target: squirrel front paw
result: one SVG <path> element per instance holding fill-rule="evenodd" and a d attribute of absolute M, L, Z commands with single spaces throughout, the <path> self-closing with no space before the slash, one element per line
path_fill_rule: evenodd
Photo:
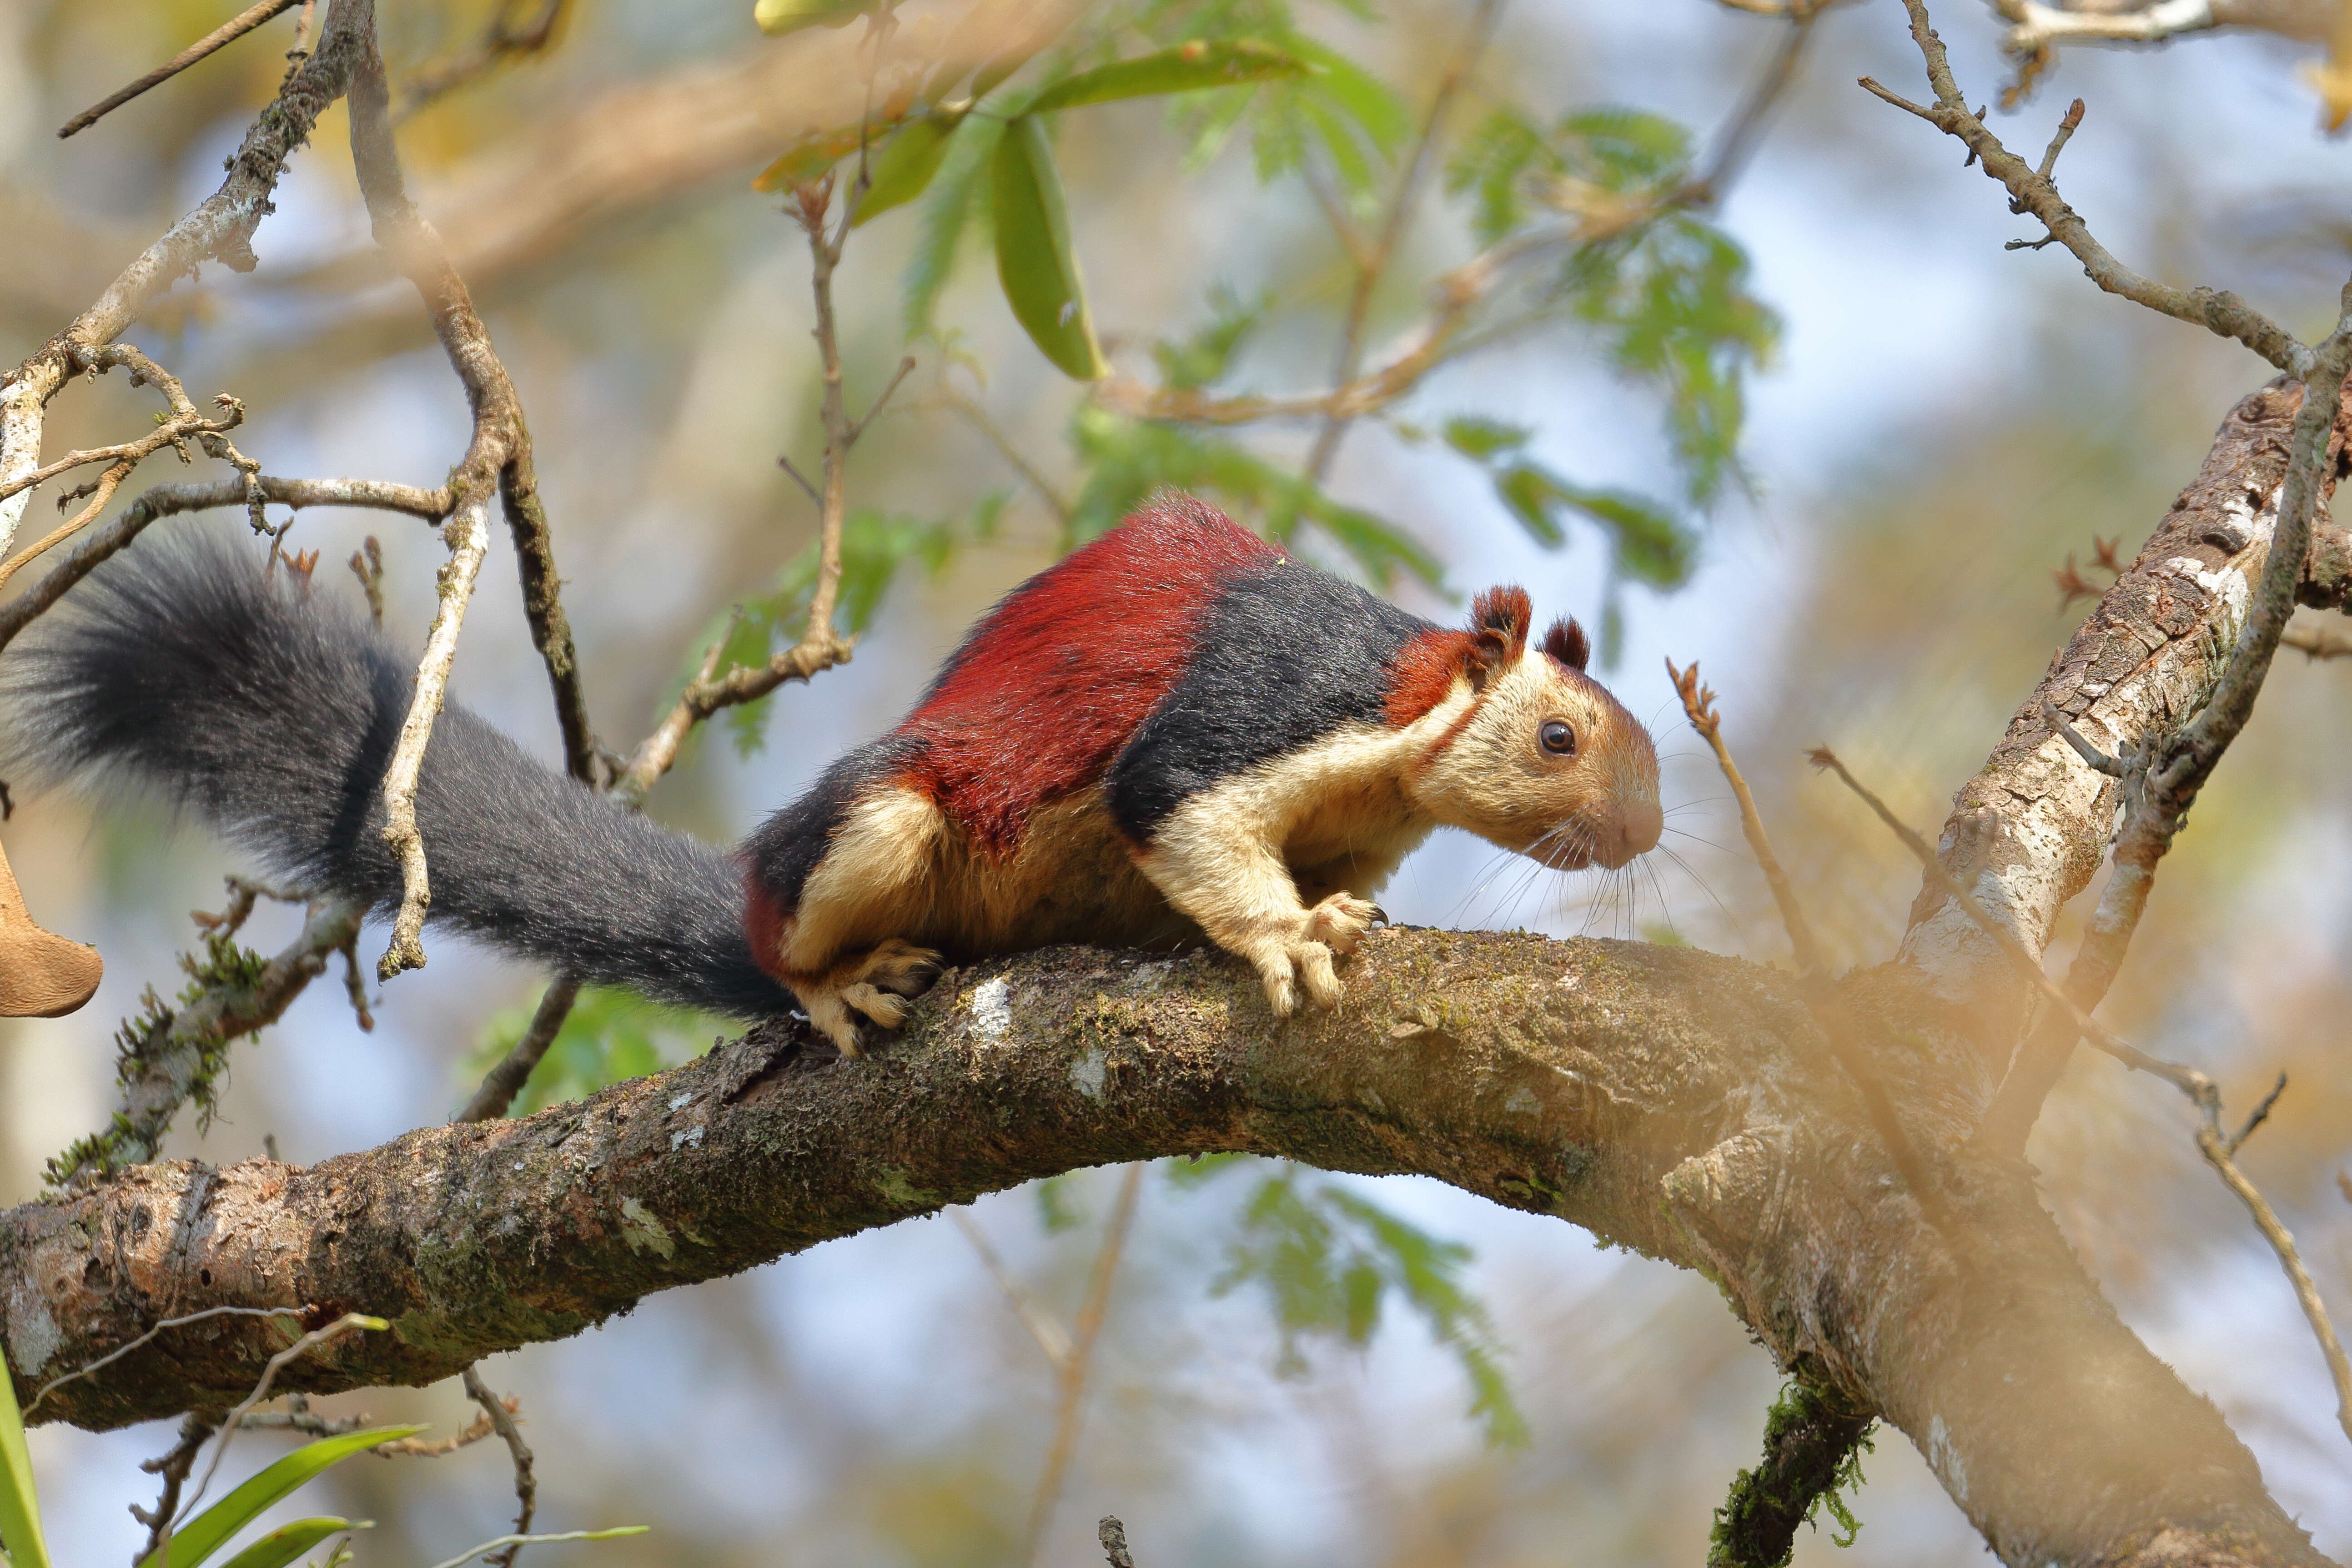
<path fill-rule="evenodd" d="M 1338 1004 L 1342 989 L 1335 972 L 1335 956 L 1352 952 L 1372 923 L 1386 921 L 1385 913 L 1376 905 L 1343 891 L 1331 894 L 1305 913 L 1296 932 L 1267 941 L 1248 954 L 1258 968 L 1274 1013 L 1286 1017 L 1296 1012 L 1301 989 L 1316 1006 L 1328 1008 Z"/>

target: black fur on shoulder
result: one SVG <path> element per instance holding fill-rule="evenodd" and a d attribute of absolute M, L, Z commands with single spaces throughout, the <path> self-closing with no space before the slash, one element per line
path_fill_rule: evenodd
<path fill-rule="evenodd" d="M 263 575 L 260 559 L 211 532 L 158 541 L 159 529 L 97 571 L 0 660 L 8 762 L 47 779 L 146 784 L 198 812 L 279 876 L 389 910 L 400 896 L 397 868 L 383 841 L 382 779 L 409 700 L 413 659 L 368 626 L 347 602 Z M 624 985 L 656 998 L 750 1018 L 785 1012 L 791 998 L 754 964 L 741 926 L 742 882 L 730 856 L 624 812 L 534 760 L 478 718 L 452 703 L 440 716 L 423 763 L 416 805 L 431 874 L 433 921 L 594 982 Z"/>
<path fill-rule="evenodd" d="M 1199 634 L 1192 659 L 1176 686 L 1139 729 L 1113 763 L 1107 780 L 1110 809 L 1120 828 L 1139 844 L 1148 844 L 1160 823 L 1185 799 L 1227 778 L 1317 741 L 1349 721 L 1381 724 L 1396 654 L 1431 624 L 1330 574 L 1288 559 L 1234 578 L 1211 609 Z"/>

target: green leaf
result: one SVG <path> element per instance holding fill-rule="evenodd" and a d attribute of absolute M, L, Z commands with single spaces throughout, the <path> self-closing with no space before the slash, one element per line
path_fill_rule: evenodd
<path fill-rule="evenodd" d="M 223 1564 L 221 1568 L 284 1568 L 320 1542 L 340 1533 L 373 1527 L 371 1521 L 354 1521 L 336 1517 L 318 1517 L 291 1522 L 268 1532 Z"/>
<path fill-rule="evenodd" d="M 13 1386 L 13 1377 L 4 1350 L 0 1348 L 0 1547 L 4 1547 L 14 1568 L 50 1568 L 25 1433 Z"/>
<path fill-rule="evenodd" d="M 953 271 L 971 215 L 982 206 L 976 196 L 1003 132 L 1004 122 L 992 115 L 970 117 L 958 134 L 948 140 L 949 150 L 940 171 L 933 177 L 929 199 L 924 204 L 919 238 L 904 280 L 903 323 L 908 337 L 920 336 L 932 329 L 937 302 Z"/>
<path fill-rule="evenodd" d="M 1041 1227 L 1049 1235 L 1058 1235 L 1075 1228 L 1084 1222 L 1087 1215 L 1073 1195 L 1071 1173 L 1066 1173 L 1035 1182 L 1033 1189 Z"/>
<path fill-rule="evenodd" d="M 256 1517 L 337 1463 L 384 1442 L 395 1441 L 426 1429 L 422 1425 L 373 1428 L 315 1441 L 286 1456 L 247 1480 L 174 1533 L 167 1546 L 148 1556 L 139 1568 L 196 1568 Z"/>
<path fill-rule="evenodd" d="M 1606 528 L 1615 545 L 1615 567 L 1624 574 L 1654 588 L 1672 589 L 1686 582 L 1696 563 L 1696 537 L 1684 522 L 1646 498 L 1622 491 L 1571 486 L 1554 480 L 1553 490 L 1561 501 L 1580 510 Z"/>
<path fill-rule="evenodd" d="M 1474 416 L 1461 416 L 1448 420 L 1443 428 L 1443 438 L 1457 452 L 1482 462 L 1525 446 L 1535 433 L 1528 427 Z"/>
<path fill-rule="evenodd" d="M 1275 300 L 1271 289 L 1248 301 L 1224 284 L 1213 285 L 1209 296 L 1213 313 L 1210 321 L 1184 340 L 1161 340 L 1153 348 L 1163 385 L 1179 390 L 1196 390 L 1213 384 L 1224 377 L 1236 353 L 1263 320 Z"/>
<path fill-rule="evenodd" d="M 1498 497 L 1528 532 L 1547 548 L 1557 549 L 1566 542 L 1566 531 L 1553 513 L 1553 504 L 1561 499 L 1560 489 L 1549 474 L 1533 464 L 1516 464 L 1498 474 L 1495 482 Z"/>
<path fill-rule="evenodd" d="M 1471 1413 L 1496 1445 L 1524 1443 L 1527 1434 L 1501 1366 L 1501 1352 L 1482 1304 L 1465 1289 L 1460 1276 L 1471 1255 L 1467 1247 L 1432 1237 L 1363 1194 L 1336 1183 L 1312 1180 L 1302 1167 L 1251 1160 L 1250 1167 L 1265 1173 L 1244 1204 L 1224 1268 L 1211 1284 L 1213 1294 L 1225 1295 L 1247 1284 L 1264 1290 L 1283 1342 L 1276 1371 L 1291 1374 L 1305 1370 L 1302 1342 L 1318 1336 L 1360 1348 L 1370 1342 L 1391 1298 L 1412 1308 L 1462 1367 L 1472 1387 Z M 1179 1188 L 1196 1187 L 1239 1163 L 1215 1155 L 1207 1174 L 1171 1163 L 1170 1173 Z"/>
<path fill-rule="evenodd" d="M 903 126 L 873 162 L 869 185 L 860 202 L 852 227 L 862 226 L 872 218 L 921 195 L 946 161 L 952 138 L 966 118 L 966 110 L 934 110 Z"/>
<path fill-rule="evenodd" d="M 772 192 L 815 181 L 843 157 L 857 150 L 866 132 L 863 127 L 854 126 L 808 133 L 789 145 L 783 153 L 753 179 L 753 189 L 763 192 Z"/>
<path fill-rule="evenodd" d="M 814 25 L 837 28 L 850 22 L 869 6 L 873 0 L 756 0 L 753 19 L 762 31 L 772 35 L 782 35 Z"/>
<path fill-rule="evenodd" d="M 1270 45 L 1254 40 L 1240 39 L 1213 42 L 1195 40 L 1171 49 L 1083 71 L 1046 87 L 1031 104 L 1032 112 L 1047 112 L 1100 102 L 1223 88 L 1276 78 L 1303 76 L 1309 68 L 1306 62 Z"/>
<path fill-rule="evenodd" d="M 1065 374 L 1079 381 L 1097 380 L 1109 371 L 1095 336 L 1071 243 L 1062 188 L 1041 120 L 1024 114 L 1007 126 L 992 160 L 992 192 L 999 278 L 1009 304 L 1034 342 Z"/>

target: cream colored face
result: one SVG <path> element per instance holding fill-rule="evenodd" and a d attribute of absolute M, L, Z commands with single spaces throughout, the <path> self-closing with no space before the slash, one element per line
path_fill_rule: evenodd
<path fill-rule="evenodd" d="M 1537 648 L 1531 647 L 1487 681 L 1469 721 L 1420 769 L 1414 794 L 1430 815 L 1557 868 L 1619 868 L 1656 845 L 1662 828 L 1656 758 L 1650 734 L 1604 689 Z"/>

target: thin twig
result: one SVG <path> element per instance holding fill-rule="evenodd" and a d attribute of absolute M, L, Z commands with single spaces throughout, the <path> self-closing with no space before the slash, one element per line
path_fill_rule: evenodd
<path fill-rule="evenodd" d="M 0 608 L 0 647 L 4 647 L 32 620 L 55 605 L 72 585 L 128 544 L 151 523 L 168 516 L 244 504 L 247 488 L 242 479 L 155 486 L 141 495 L 106 528 L 85 539 L 64 561 L 27 591 Z M 382 481 L 343 479 L 292 480 L 263 477 L 258 484 L 269 502 L 295 508 L 327 505 L 395 510 L 435 521 L 447 511 L 446 490 L 429 490 Z"/>
<path fill-rule="evenodd" d="M 194 43 L 154 69 L 69 120 L 56 132 L 59 139 L 68 138 L 89 126 L 104 116 L 163 82 L 291 7 L 298 0 L 262 0 Z"/>
<path fill-rule="evenodd" d="M 440 1439 L 412 1436 L 381 1444 L 368 1450 L 371 1455 L 385 1458 L 435 1458 L 444 1457 L 487 1439 L 498 1432 L 498 1425 L 486 1410 L 459 1432 Z M 357 1430 L 368 1425 L 368 1418 L 362 1416 L 321 1424 L 320 1435 L 331 1435 L 332 1429 Z M 508 1416 L 519 1415 L 521 1403 L 514 1395 L 506 1395 L 497 1401 Z M 262 1418 L 251 1416 L 244 1425 L 251 1428 Z"/>
<path fill-rule="evenodd" d="M 498 1119 L 505 1115 L 555 1039 L 577 999 L 582 984 L 576 976 L 560 973 L 545 990 L 525 1031 L 515 1046 L 487 1075 L 465 1108 L 453 1120 L 458 1122 L 477 1122 Z"/>
<path fill-rule="evenodd" d="M 536 1488 L 533 1454 L 521 1436 L 513 1409 L 487 1387 L 475 1365 L 467 1366 L 462 1375 L 465 1391 L 482 1410 L 509 1449 L 513 1466 L 519 1512 L 514 1533 L 489 1560 L 502 1568 L 510 1568 L 520 1550 L 530 1539 L 529 1532 L 535 1512 Z"/>
<path fill-rule="evenodd" d="M 325 1326 L 308 1333 L 269 1359 L 254 1390 L 225 1416 L 214 1451 L 199 1483 L 183 1508 L 183 1521 L 201 1500 L 217 1470 L 232 1438 L 247 1415 L 268 1397 L 276 1376 L 283 1368 L 310 1352 L 358 1330 L 386 1331 L 391 1325 L 383 1319 L 350 1311 Z"/>
<path fill-rule="evenodd" d="M 415 797 L 425 752 L 442 706 L 462 624 L 488 546 L 487 500 L 467 500 L 443 528 L 451 556 L 438 575 L 438 607 L 428 632 L 410 702 L 383 781 L 386 816 L 381 836 L 401 867 L 403 889 L 389 944 L 375 966 L 380 982 L 425 964 L 420 931 L 431 901 L 429 867 L 416 816 Z"/>
<path fill-rule="evenodd" d="M 2352 635 L 2328 627 L 2292 626 L 2281 633 L 2281 647 L 2295 648 L 2314 661 L 2352 657 Z"/>
<path fill-rule="evenodd" d="M 292 71 L 277 97 L 250 125 L 219 189 L 174 224 L 120 273 L 95 303 L 0 382 L 0 484 L 37 469 L 47 402 L 91 354 L 112 343 L 150 301 L 206 260 L 216 260 L 235 270 L 249 270 L 258 264 L 249 244 L 289 155 L 309 138 L 320 113 L 342 94 L 355 63 L 359 18 L 341 5 L 328 17 L 319 48 Z M 26 491 L 0 500 L 0 552 L 5 552 L 24 514 Z"/>
<path fill-rule="evenodd" d="M 1075 517 L 1075 504 L 1024 454 L 1009 434 L 987 411 L 983 405 L 950 384 L 943 374 L 940 378 L 938 399 L 973 427 L 1066 528 Z"/>
<path fill-rule="evenodd" d="M 162 1456 L 142 1462 L 140 1468 L 146 1473 L 160 1475 L 163 1480 L 156 1504 L 151 1510 L 132 1502 L 128 1509 L 135 1520 L 150 1528 L 147 1542 L 133 1559 L 134 1568 L 152 1559 L 168 1545 L 173 1522 L 177 1513 L 183 1489 L 198 1454 L 215 1430 L 215 1423 L 193 1412 L 184 1418 L 173 1447 Z"/>
<path fill-rule="evenodd" d="M 1709 743 L 1740 807 L 1743 833 L 1772 893 L 1790 942 L 1807 1003 L 1838 1064 L 1856 1087 L 1874 1128 L 1901 1177 L 1932 1226 L 1958 1250 L 1964 1245 L 1941 1194 L 1902 1123 L 1894 1098 L 1860 1044 L 1862 1031 L 1858 1021 L 1835 987 L 1811 927 L 1778 860 L 1746 782 L 1722 738 L 1713 691 L 1700 684 L 1696 660 L 1685 671 L 1677 671 L 1668 659 L 1666 669 L 1693 727 Z"/>
<path fill-rule="evenodd" d="M 1059 1497 L 1083 1422 L 1084 1405 L 1092 1355 L 1107 1314 L 1111 1288 L 1131 1226 L 1147 1163 L 1138 1161 L 1128 1165 L 1090 1275 L 1076 1322 L 1069 1354 L 1060 1370 L 1060 1394 L 1054 1440 L 1033 1500 L 1020 1563 L 1034 1565 Z"/>
<path fill-rule="evenodd" d="M 2047 182 L 2053 178 L 2056 162 L 2067 142 L 2081 124 L 2085 111 L 2085 101 L 2079 97 L 2074 100 L 2059 125 L 2036 172 L 2038 178 Z"/>
<path fill-rule="evenodd" d="M 1436 146 L 1449 111 L 1490 39 L 1501 9 L 1501 0 L 1476 0 L 1462 40 L 1439 78 L 1412 151 L 1405 162 L 1381 227 L 1360 258 L 1349 246 L 1355 271 L 1334 365 L 1333 382 L 1343 384 L 1355 379 L 1361 369 L 1362 342 L 1372 300 L 1403 236 L 1433 163 Z M 1310 479 L 1319 483 L 1325 477 L 1353 416 L 1335 411 L 1328 416 L 1304 469 Z"/>
<path fill-rule="evenodd" d="M 1124 1524 L 1115 1516 L 1106 1516 L 1098 1521 L 1097 1538 L 1106 1553 L 1108 1568 L 1137 1568 L 1127 1542 Z"/>
<path fill-rule="evenodd" d="M 915 369 L 917 362 L 913 355 L 903 356 L 892 377 L 861 418 L 856 420 L 849 429 L 848 437 L 852 444 L 861 437 L 873 420 L 882 410 L 906 376 Z"/>
<path fill-rule="evenodd" d="M 1720 735 L 1720 719 L 1714 707 L 1715 692 L 1699 684 L 1699 668 L 1696 659 L 1686 670 L 1677 671 L 1669 658 L 1665 668 L 1693 728 L 1709 743 L 1738 804 L 1744 837 L 1766 879 L 1792 946 L 1792 952 L 1801 975 L 1826 973 L 1819 945 L 1785 873 L 1774 853 L 1750 791 Z"/>
<path fill-rule="evenodd" d="M 1866 76 L 1858 79 L 1863 89 L 1961 141 L 1969 149 L 1969 162 L 1980 162 L 1987 174 L 2010 191 L 2012 211 L 2039 218 L 2048 234 L 2075 256 L 2091 279 L 2103 289 L 2242 342 L 2279 369 L 2301 378 L 2310 374 L 2312 352 L 2279 325 L 2231 293 L 2204 288 L 2183 289 L 2141 276 L 2107 251 L 2062 196 L 2053 180 L 2008 149 L 1969 105 L 1952 73 L 1944 45 L 1934 30 L 1925 0 L 1904 0 L 1914 41 L 1922 57 L 1936 101 L 1931 107 L 1913 103 Z"/>
<path fill-rule="evenodd" d="M 2338 1401 L 2338 1421 L 2348 1440 L 2352 1440 L 2352 1367 L 2335 1331 L 2323 1301 L 2288 1232 L 2258 1190 L 2245 1178 L 2231 1158 L 2236 1141 L 2223 1139 L 2210 1114 L 2207 1124 L 2200 1127 L 2195 1135 L 2200 1152 L 2246 1209 L 2287 1275 L 2328 1367 Z"/>
<path fill-rule="evenodd" d="M 489 25 L 473 47 L 452 60 L 421 68 L 407 83 L 396 119 L 404 120 L 462 85 L 480 76 L 510 58 L 537 52 L 548 46 L 564 12 L 567 0 L 499 0 Z M 522 3 L 535 4 L 537 10 L 528 20 L 518 22 L 514 16 Z"/>
<path fill-rule="evenodd" d="M 951 1220 L 973 1247 L 985 1268 L 1058 1373 L 1066 1370 L 1074 1352 L 1070 1336 L 1056 1319 L 1015 1280 L 984 1235 L 964 1208 L 953 1207 L 948 1211 Z"/>
<path fill-rule="evenodd" d="M 114 1351 L 58 1377 L 41 1386 L 25 1407 L 24 1416 L 27 1419 L 53 1391 L 68 1384 L 89 1376 L 137 1351 L 167 1331 L 219 1317 L 235 1316 L 270 1317 L 285 1316 L 302 1317 L 313 1310 L 310 1307 L 288 1308 L 255 1308 L 219 1306 L 157 1322 L 152 1328 Z"/>

